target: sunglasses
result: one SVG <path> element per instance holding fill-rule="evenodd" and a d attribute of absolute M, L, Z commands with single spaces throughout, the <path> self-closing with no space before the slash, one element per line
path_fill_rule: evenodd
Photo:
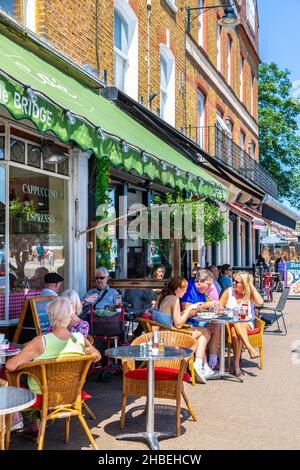
<path fill-rule="evenodd" d="M 232 282 L 236 284 L 243 284 L 243 282 L 242 281 L 238 281 L 234 279 L 233 280 Z"/>
<path fill-rule="evenodd" d="M 106 279 L 106 276 L 99 276 L 94 279 L 98 280 L 102 280 Z"/>

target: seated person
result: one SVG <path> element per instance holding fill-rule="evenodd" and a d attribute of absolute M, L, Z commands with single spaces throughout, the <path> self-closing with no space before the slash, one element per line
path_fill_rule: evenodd
<path fill-rule="evenodd" d="M 231 280 L 232 274 L 232 268 L 230 264 L 223 264 L 221 268 L 219 279 L 218 281 L 221 286 L 222 290 L 222 292 L 227 289 L 227 288 L 232 287 L 232 278 Z"/>
<path fill-rule="evenodd" d="M 212 276 L 211 272 L 205 269 L 200 269 L 197 274 L 194 280 L 189 280 L 187 290 L 181 301 L 182 308 L 185 309 L 192 304 L 200 303 L 202 304 L 202 308 L 207 309 L 221 305 L 218 300 L 210 300 L 207 294 L 212 287 Z M 200 322 L 192 318 L 188 321 L 194 326 L 206 327 L 210 333 L 210 340 L 208 345 L 209 353 L 209 359 L 207 367 L 205 369 L 206 378 L 213 376 L 213 368 L 215 368 L 217 364 L 217 355 L 220 339 L 220 324 L 204 322 Z"/>
<path fill-rule="evenodd" d="M 79 296 L 77 292 L 72 289 L 64 291 L 61 297 L 67 298 L 71 302 L 72 308 L 72 317 L 69 325 L 68 326 L 68 330 L 71 332 L 80 332 L 85 337 L 87 337 L 89 333 L 89 323 L 79 318 L 79 317 L 82 312 L 82 304 Z M 52 328 L 51 324 L 47 332 L 52 332 Z"/>
<path fill-rule="evenodd" d="M 43 267 L 40 267 L 36 269 L 34 274 L 29 280 L 29 284 L 31 289 L 41 289 L 45 288 L 45 275 L 49 272 L 47 268 Z"/>
<path fill-rule="evenodd" d="M 48 304 L 47 308 L 49 320 L 52 327 L 52 332 L 45 335 L 41 335 L 36 337 L 25 345 L 21 352 L 10 358 L 6 364 L 6 369 L 12 371 L 22 364 L 33 360 L 52 359 L 69 355 L 90 354 L 94 354 L 94 362 L 99 361 L 101 357 L 100 353 L 89 342 L 80 332 L 75 333 L 71 333 L 68 329 L 73 313 L 71 302 L 67 298 L 59 297 Z M 24 428 L 24 433 L 33 438 L 37 438 L 39 429 L 38 411 L 33 412 L 29 411 L 27 415 L 28 419 L 27 424 Z M 41 391 L 39 385 L 33 377 L 28 377 L 28 387 L 35 393 L 40 395 Z M 26 422 L 26 411 L 23 415 Z"/>
<path fill-rule="evenodd" d="M 82 318 L 89 321 L 90 317 L 90 305 L 92 305 L 94 309 L 103 309 L 115 306 L 117 296 L 119 295 L 118 291 L 108 286 L 109 272 L 105 267 L 99 267 L 96 271 L 96 288 L 90 289 L 82 299 L 82 303 L 84 307 L 84 312 Z"/>
<path fill-rule="evenodd" d="M 214 285 L 216 288 L 219 296 L 221 295 L 222 289 L 221 284 L 220 286 L 219 280 L 220 272 L 217 266 L 213 265 L 212 265 L 207 268 L 212 272 L 212 273 L 214 277 L 213 281 Z"/>
<path fill-rule="evenodd" d="M 180 304 L 180 300 L 185 294 L 188 284 L 187 280 L 182 277 L 172 278 L 167 287 L 163 291 L 156 303 L 156 308 L 159 310 L 153 318 L 157 321 L 164 324 L 172 326 L 173 325 L 177 328 L 182 328 L 191 316 L 195 315 L 198 304 L 190 305 L 183 311 L 181 311 Z M 204 367 L 207 366 L 207 362 L 205 352 L 207 344 L 210 338 L 210 332 L 205 328 L 200 326 L 198 327 L 192 327 L 193 333 L 193 337 L 196 339 L 198 344 L 195 355 L 196 358 L 194 363 L 195 375 L 197 379 L 200 383 L 206 383 L 206 379 L 204 371 Z"/>
<path fill-rule="evenodd" d="M 262 306 L 264 302 L 262 297 L 254 286 L 253 277 L 248 273 L 242 272 L 235 275 L 233 279 L 233 287 L 225 290 L 222 295 L 220 301 L 223 306 L 231 309 L 242 306 L 244 304 L 248 304 L 248 316 L 250 314 L 252 319 L 247 323 L 237 323 L 230 325 L 231 331 L 234 356 L 234 373 L 237 377 L 241 377 L 243 373 L 240 368 L 240 357 L 243 344 L 244 344 L 248 351 L 251 359 L 259 357 L 259 355 L 250 343 L 248 337 L 248 332 L 254 328 L 254 321 L 255 315 L 254 306 Z"/>
<path fill-rule="evenodd" d="M 44 279 L 45 288 L 42 289 L 40 296 L 58 296 L 58 294 L 61 289 L 64 278 L 57 273 L 50 272 L 45 274 Z"/>

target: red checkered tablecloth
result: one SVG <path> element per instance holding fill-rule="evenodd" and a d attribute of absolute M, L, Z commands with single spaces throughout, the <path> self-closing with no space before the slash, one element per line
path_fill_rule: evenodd
<path fill-rule="evenodd" d="M 20 315 L 24 302 L 25 298 L 30 298 L 38 296 L 41 292 L 41 290 L 30 290 L 26 296 L 24 292 L 11 292 L 9 295 L 9 320 L 18 319 Z M 0 293 L 0 320 L 5 320 L 5 292 Z"/>

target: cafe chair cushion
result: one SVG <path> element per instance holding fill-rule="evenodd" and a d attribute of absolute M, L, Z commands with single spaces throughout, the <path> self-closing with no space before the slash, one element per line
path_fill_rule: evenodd
<path fill-rule="evenodd" d="M 260 327 L 256 328 L 255 328 L 249 331 L 248 332 L 248 336 L 254 335 L 260 333 L 261 329 Z"/>
<path fill-rule="evenodd" d="M 154 367 L 154 377 L 155 381 L 164 380 L 177 380 L 179 372 L 179 369 L 173 369 L 165 367 Z M 129 371 L 125 374 L 126 378 L 140 380 L 147 380 L 147 368 L 142 368 L 138 369 L 134 369 Z M 183 377 L 183 382 L 189 382 L 191 377 L 186 371 Z"/>
<path fill-rule="evenodd" d="M 32 408 L 36 409 L 40 409 L 42 406 L 43 400 L 43 396 L 41 395 L 36 395 L 36 400 L 32 406 Z M 83 390 L 81 392 L 81 399 L 84 401 L 91 399 L 91 395 L 89 394 Z"/>

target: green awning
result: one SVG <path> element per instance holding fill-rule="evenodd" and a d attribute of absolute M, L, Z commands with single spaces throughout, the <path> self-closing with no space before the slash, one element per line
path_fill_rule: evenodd
<path fill-rule="evenodd" d="M 225 187 L 203 170 L 145 128 L 95 91 L 85 86 L 3 35 L 0 35 L 0 102 L 16 120 L 30 119 L 41 133 L 52 131 L 62 143 L 74 142 L 84 151 L 91 149 L 98 158 L 106 156 L 110 159 L 112 165 L 141 176 L 146 176 L 151 180 L 173 188 L 185 189 L 199 195 L 225 201 L 228 193 Z M 122 142 L 130 145 L 126 152 Z M 68 118 L 68 109 L 72 114 Z"/>

